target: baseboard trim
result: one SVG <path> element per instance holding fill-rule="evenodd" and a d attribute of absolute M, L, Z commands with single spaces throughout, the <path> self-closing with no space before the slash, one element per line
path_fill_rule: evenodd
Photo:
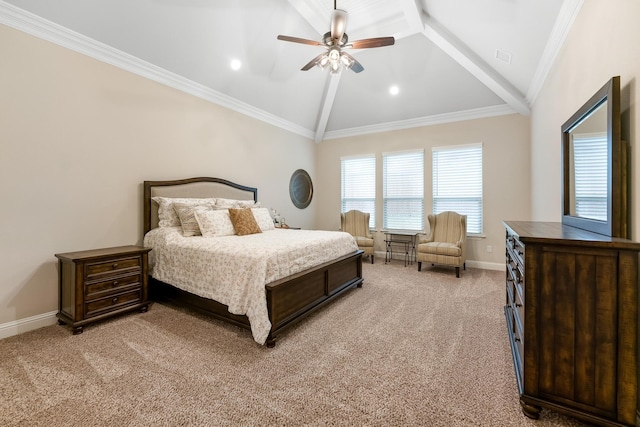
<path fill-rule="evenodd" d="M 479 261 L 467 260 L 466 262 L 466 266 L 472 268 L 476 268 L 488 270 L 505 271 L 506 265 L 505 263 L 496 263 Z"/>
<path fill-rule="evenodd" d="M 466 266 L 471 268 L 475 268 L 488 270 L 505 271 L 506 265 L 505 263 L 498 263 L 470 260 L 466 260 Z M 376 260 L 382 260 L 384 263 L 386 253 L 377 251 L 375 254 Z M 405 255 L 402 253 L 395 252 L 393 259 L 403 261 Z"/>
<path fill-rule="evenodd" d="M 55 324 L 57 321 L 56 315 L 58 311 L 54 311 L 45 313 L 27 318 L 0 324 L 0 339 L 6 338 L 33 330 L 43 327 Z"/>

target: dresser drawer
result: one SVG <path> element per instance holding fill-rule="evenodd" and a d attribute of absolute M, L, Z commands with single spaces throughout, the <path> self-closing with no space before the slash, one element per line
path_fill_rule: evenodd
<path fill-rule="evenodd" d="M 142 298 L 142 287 L 135 288 L 137 289 L 126 292 L 113 295 L 87 302 L 85 306 L 85 317 L 91 317 L 99 315 L 105 312 L 109 312 L 121 308 L 141 302 Z"/>
<path fill-rule="evenodd" d="M 104 280 L 93 282 L 89 282 L 85 284 L 85 300 L 88 301 L 96 299 L 113 294 L 120 293 L 129 289 L 141 286 L 142 281 L 140 273 L 128 274 L 130 275 L 110 277 Z"/>
<path fill-rule="evenodd" d="M 515 299 L 514 302 L 514 308 L 513 312 L 514 316 L 516 329 L 519 331 L 519 336 L 522 338 L 524 335 L 524 320 L 525 316 L 524 309 L 524 305 L 520 294 L 517 290 L 514 294 Z"/>
<path fill-rule="evenodd" d="M 142 258 L 138 255 L 137 256 L 123 257 L 116 257 L 105 260 L 104 259 L 96 262 L 87 262 L 85 265 L 85 279 L 89 280 L 101 275 L 117 275 L 124 274 L 131 271 L 141 270 L 142 262 Z"/>
<path fill-rule="evenodd" d="M 519 371 L 523 373 L 524 368 L 523 363 L 524 351 L 523 336 L 516 325 L 515 329 L 514 340 L 516 345 L 516 349 L 517 353 L 514 356 L 514 360 L 516 360 L 519 365 Z"/>
<path fill-rule="evenodd" d="M 505 308 L 505 312 L 507 321 L 508 331 L 512 345 L 513 359 L 516 364 L 516 371 L 518 376 L 521 376 L 523 371 L 523 354 L 524 356 L 523 337 L 522 332 L 516 324 L 517 322 L 515 318 L 516 315 L 514 311 L 514 307 L 511 305 Z"/>

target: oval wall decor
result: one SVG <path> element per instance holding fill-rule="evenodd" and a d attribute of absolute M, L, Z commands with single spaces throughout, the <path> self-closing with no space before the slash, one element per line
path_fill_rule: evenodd
<path fill-rule="evenodd" d="M 308 173 L 302 169 L 297 169 L 292 175 L 290 180 L 289 189 L 290 197 L 293 203 L 297 208 L 302 209 L 306 208 L 311 202 L 313 194 L 313 187 L 311 179 Z"/>

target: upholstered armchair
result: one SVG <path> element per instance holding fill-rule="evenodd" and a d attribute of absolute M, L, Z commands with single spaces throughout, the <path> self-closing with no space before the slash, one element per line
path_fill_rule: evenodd
<path fill-rule="evenodd" d="M 373 265 L 374 261 L 374 241 L 373 237 L 370 233 L 369 228 L 370 214 L 356 210 L 351 210 L 341 214 L 341 230 L 350 233 L 355 239 L 360 249 L 364 251 L 364 255 L 369 255 Z"/>
<path fill-rule="evenodd" d="M 421 271 L 422 262 L 429 262 L 433 265 L 435 264 L 455 267 L 456 275 L 459 279 L 460 269 L 461 265 L 466 270 L 466 215 L 461 215 L 455 212 L 447 211 L 436 215 L 428 215 L 428 220 L 430 228 L 428 235 L 423 234 L 419 235 L 416 257 L 418 264 L 418 271 Z"/>

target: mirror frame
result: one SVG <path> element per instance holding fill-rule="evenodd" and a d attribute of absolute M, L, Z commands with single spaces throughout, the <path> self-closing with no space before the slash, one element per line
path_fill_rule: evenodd
<path fill-rule="evenodd" d="M 562 220 L 563 224 L 608 236 L 627 238 L 628 229 L 627 224 L 627 168 L 626 151 L 621 139 L 620 86 L 620 77 L 616 76 L 611 79 L 568 120 L 562 126 L 562 201 L 563 205 Z M 571 131 L 605 101 L 607 102 L 607 142 L 608 160 L 607 167 L 607 221 L 597 220 L 571 215 L 571 196 L 570 192 L 572 179 L 570 175 L 572 171 L 570 151 L 571 147 Z"/>

